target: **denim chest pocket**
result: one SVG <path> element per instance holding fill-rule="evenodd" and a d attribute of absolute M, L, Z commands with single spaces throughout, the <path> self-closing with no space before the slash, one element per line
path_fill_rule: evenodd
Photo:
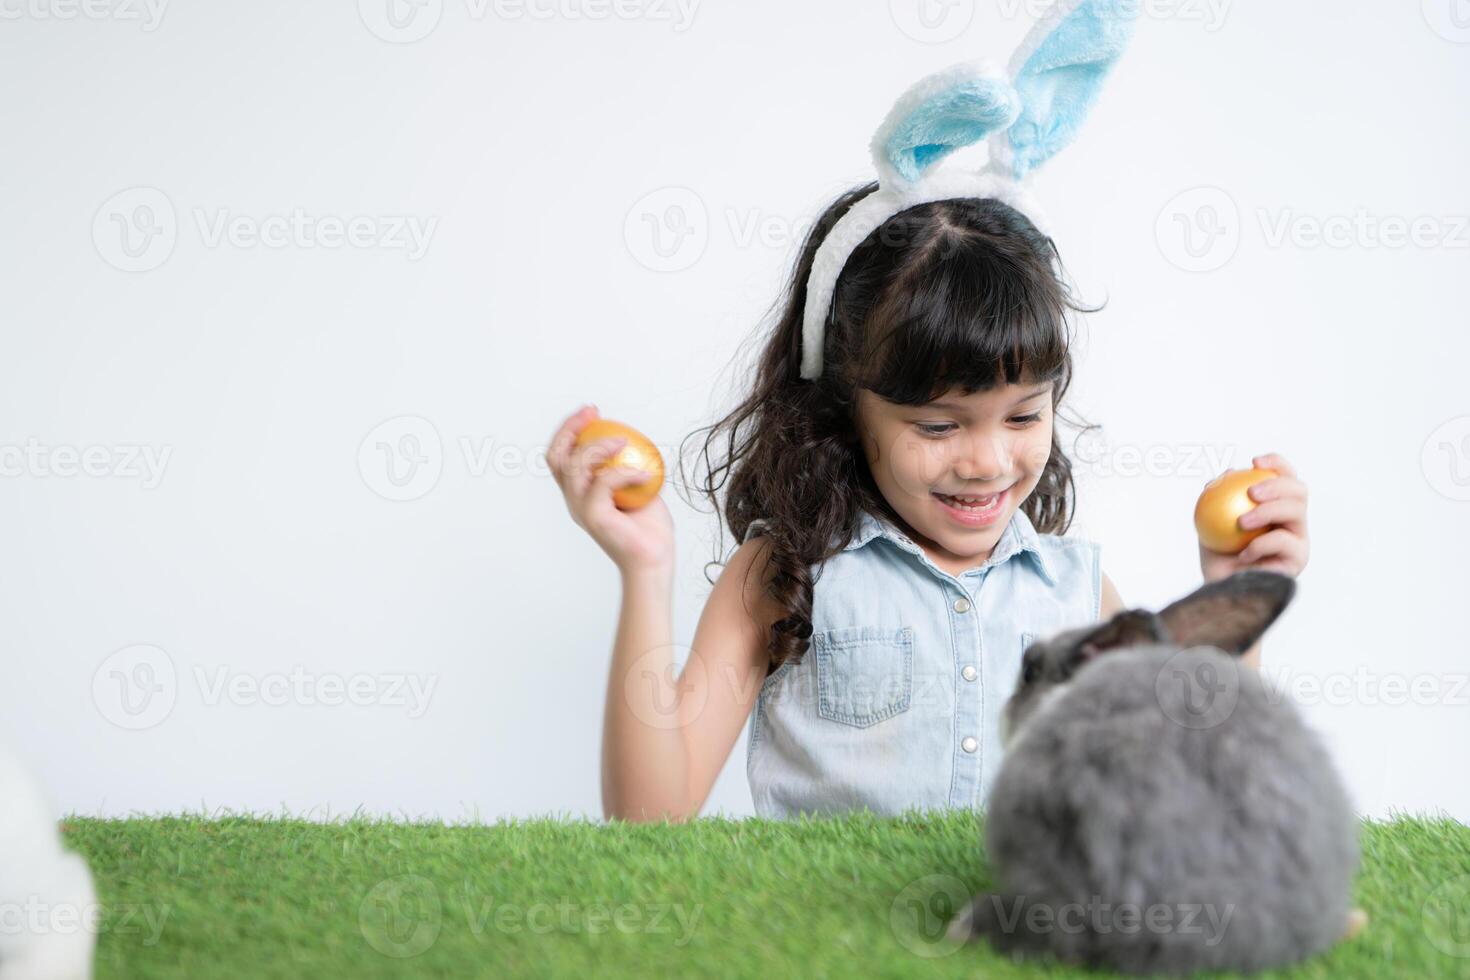
<path fill-rule="evenodd" d="M 911 704 L 913 681 L 913 630 L 909 627 L 885 627 L 860 626 L 826 630 L 813 635 L 818 690 L 817 707 L 820 717 L 864 729 L 908 710 Z"/>

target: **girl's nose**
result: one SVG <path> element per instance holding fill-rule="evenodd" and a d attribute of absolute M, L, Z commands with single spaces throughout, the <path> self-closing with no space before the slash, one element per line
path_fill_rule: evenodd
<path fill-rule="evenodd" d="M 959 455 L 955 461 L 955 471 L 958 478 L 968 482 L 985 483 L 997 481 L 1004 478 L 1010 467 L 1010 450 L 1004 439 L 995 435 L 973 435 L 967 434 L 961 437 Z"/>

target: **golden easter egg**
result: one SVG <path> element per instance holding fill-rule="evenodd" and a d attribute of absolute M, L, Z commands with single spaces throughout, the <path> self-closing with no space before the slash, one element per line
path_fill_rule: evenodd
<path fill-rule="evenodd" d="M 577 448 L 597 439 L 620 437 L 628 439 L 607 461 L 597 466 L 597 471 L 609 466 L 644 470 L 650 477 L 642 482 L 617 488 L 613 493 L 614 504 L 621 510 L 634 510 L 649 504 L 658 493 L 664 480 L 664 462 L 656 446 L 638 430 L 621 422 L 603 418 L 594 418 L 579 431 L 575 444 Z"/>
<path fill-rule="evenodd" d="M 1194 520 L 1200 542 L 1209 550 L 1229 554 L 1237 554 L 1252 540 L 1267 530 L 1269 525 L 1249 530 L 1239 528 L 1238 519 L 1256 505 L 1247 492 L 1255 484 L 1279 475 L 1275 470 L 1252 468 L 1228 471 L 1206 485 L 1197 502 L 1194 513 Z"/>

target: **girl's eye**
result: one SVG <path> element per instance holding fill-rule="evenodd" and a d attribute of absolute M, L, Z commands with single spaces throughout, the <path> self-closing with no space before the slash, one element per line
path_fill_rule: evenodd
<path fill-rule="evenodd" d="M 952 424 L 932 424 L 916 423 L 917 428 L 926 436 L 938 437 L 948 434 L 957 427 Z M 1039 421 L 1043 414 L 1038 412 L 1023 416 L 1012 417 L 1009 421 L 1022 426 L 1029 426 Z"/>

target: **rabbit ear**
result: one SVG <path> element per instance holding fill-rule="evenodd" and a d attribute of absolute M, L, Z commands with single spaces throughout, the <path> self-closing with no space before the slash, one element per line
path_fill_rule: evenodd
<path fill-rule="evenodd" d="M 1281 573 L 1258 570 L 1245 570 L 1207 585 L 1168 606 L 1158 614 L 1168 630 L 1171 640 L 1181 647 L 1200 645 L 1212 646 L 1232 654 L 1242 654 L 1259 638 L 1290 602 L 1295 590 L 1295 580 Z"/>
<path fill-rule="evenodd" d="M 983 141 L 991 133 L 1005 129 L 1017 119 L 1021 101 L 1001 70 L 984 61 L 958 64 L 920 79 L 899 97 L 870 142 L 870 150 L 879 173 L 881 186 L 894 187 L 916 184 L 931 167 L 954 150 Z"/>
<path fill-rule="evenodd" d="M 1156 615 L 1146 610 L 1133 609 L 1120 612 L 1085 636 L 1077 644 L 1075 661 L 1079 665 L 1108 650 L 1164 641 L 1167 637 L 1163 626 Z"/>
<path fill-rule="evenodd" d="M 1137 17 L 1139 4 L 1133 0 L 1058 0 L 1022 43 L 1011 62 L 1012 82 L 1022 102 L 1020 117 L 997 140 L 1001 144 L 996 155 L 1004 159 L 1016 180 L 1046 161 L 1073 140 L 1095 100 L 1104 80 L 1130 39 Z"/>

